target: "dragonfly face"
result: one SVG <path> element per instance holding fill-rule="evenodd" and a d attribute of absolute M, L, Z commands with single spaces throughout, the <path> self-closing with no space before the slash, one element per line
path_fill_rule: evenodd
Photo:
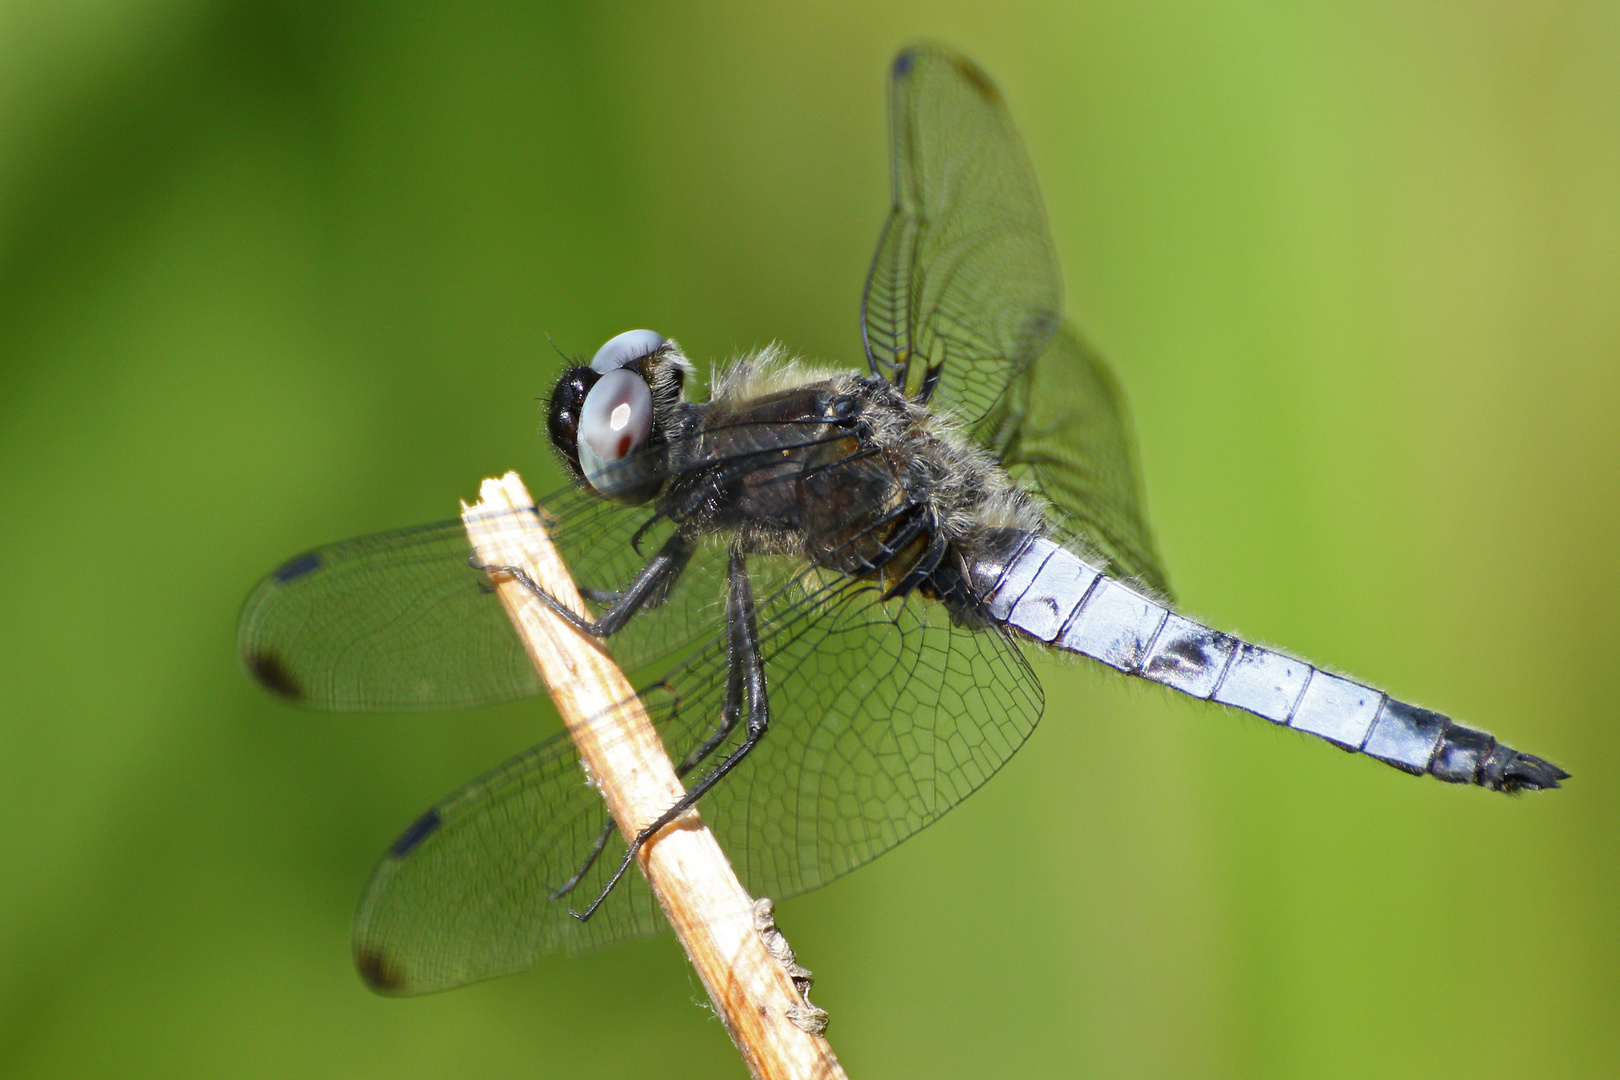
<path fill-rule="evenodd" d="M 689 790 L 670 816 L 697 800 L 751 892 L 780 898 L 814 888 L 875 857 L 940 817 L 991 776 L 1033 731 L 1044 702 L 1025 650 L 1067 650 L 1190 695 L 1243 709 L 1410 772 L 1509 792 L 1557 786 L 1567 773 L 1472 729 L 1291 657 L 1242 642 L 1177 614 L 1143 508 L 1130 424 L 1117 381 L 1060 314 L 1061 282 L 1036 180 L 1002 100 L 983 71 L 950 52 L 928 46 L 903 52 L 892 69 L 893 202 L 863 295 L 864 370 L 812 370 L 769 348 L 717 374 L 704 401 L 687 401 L 688 362 L 676 344 L 649 330 L 627 331 L 560 376 L 550 403 L 549 436 L 575 483 L 542 501 L 554 539 L 598 614 L 579 628 L 600 637 L 632 677 Z M 563 735 L 534 748 L 438 804 L 401 835 L 373 876 L 355 922 L 356 961 L 374 988 L 399 994 L 430 991 L 525 968 L 543 951 L 584 948 L 658 931 L 662 916 L 640 876 L 615 877 L 629 859 Z M 244 609 L 239 641 L 246 666 L 270 691 L 307 706 L 353 710 L 444 709 L 529 697 L 544 690 L 470 552 L 461 520 L 332 545 L 294 558 L 259 584 Z M 601 903 L 587 922 L 569 916 L 570 897 Z"/>
<path fill-rule="evenodd" d="M 650 330 L 632 330 L 618 335 L 603 344 L 590 364 L 565 369 L 552 392 L 548 428 L 552 444 L 573 476 L 605 496 L 626 503 L 643 502 L 657 491 L 662 479 L 662 449 L 667 443 L 690 364 L 676 345 Z"/>

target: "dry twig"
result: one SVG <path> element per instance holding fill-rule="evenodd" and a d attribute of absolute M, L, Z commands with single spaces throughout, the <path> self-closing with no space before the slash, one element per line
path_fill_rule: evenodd
<path fill-rule="evenodd" d="M 752 1075 L 760 1080 L 797 1080 L 845 1077 L 826 1039 L 796 1025 L 806 1005 L 791 973 L 774 956 L 756 926 L 754 905 L 695 809 L 676 820 L 642 849 L 636 859 Z M 578 748 L 585 769 L 627 840 L 681 797 L 682 786 L 654 728 L 621 671 L 596 643 L 575 631 L 516 580 L 496 580 L 496 590 L 544 680 Z M 535 583 L 578 613 L 585 611 L 582 599 L 534 513 L 523 512 L 534 503 L 516 473 L 482 483 L 480 503 L 462 512 L 472 544 L 483 564 L 523 567 Z M 520 517 L 528 527 L 514 528 L 514 516 Z"/>

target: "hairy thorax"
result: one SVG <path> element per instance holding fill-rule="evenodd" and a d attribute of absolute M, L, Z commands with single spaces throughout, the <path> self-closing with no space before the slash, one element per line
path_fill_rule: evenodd
<path fill-rule="evenodd" d="M 1004 528 L 1042 529 L 1042 508 L 948 420 L 914 404 L 886 382 L 781 363 L 770 353 L 738 363 L 715 380 L 712 401 L 684 407 L 670 452 L 671 481 L 659 508 L 694 536 L 724 534 L 745 553 L 798 556 L 827 569 L 859 578 L 878 578 L 889 588 L 904 581 L 919 561 L 972 561 L 977 536 Z"/>

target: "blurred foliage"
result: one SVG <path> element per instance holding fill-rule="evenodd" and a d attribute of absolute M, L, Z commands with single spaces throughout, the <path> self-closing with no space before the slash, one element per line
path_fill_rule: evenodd
<path fill-rule="evenodd" d="M 452 514 L 482 476 L 517 466 L 539 491 L 556 478 L 537 431 L 557 356 L 646 324 L 709 359 L 776 338 L 816 358 L 858 359 L 857 295 L 886 202 L 883 73 L 899 43 L 932 34 L 972 54 L 1003 84 L 1044 178 L 1075 317 L 1113 359 L 1135 408 L 1152 515 L 1180 598 L 1194 612 L 1441 708 L 1573 770 L 1568 790 L 1516 800 L 1414 780 L 1300 737 L 1074 665 L 1043 664 L 1049 715 L 1028 751 L 957 813 L 872 867 L 779 909 L 852 1076 L 1240 1077 L 1610 1075 L 1620 1054 L 1620 740 L 1614 691 L 1620 501 L 1620 8 L 1611 3 L 1225 3 L 469 4 L 59 0 L 0 5 L 0 630 L 0 797 L 0 1076 L 742 1076 L 741 1068 L 668 939 L 541 965 L 534 973 L 417 1001 L 373 998 L 350 969 L 346 923 L 370 865 L 418 810 L 556 724 L 548 705 L 411 718 L 305 715 L 255 692 L 232 655 L 236 608 L 260 573 L 314 542 Z"/>

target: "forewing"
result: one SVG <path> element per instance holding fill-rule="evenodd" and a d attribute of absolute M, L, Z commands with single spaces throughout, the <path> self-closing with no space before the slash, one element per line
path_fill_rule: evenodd
<path fill-rule="evenodd" d="M 997 453 L 1014 477 L 1046 497 L 1058 528 L 1078 537 L 1107 560 L 1110 574 L 1139 580 L 1164 599 L 1171 597 L 1167 576 L 1148 523 L 1134 435 L 1123 391 L 1106 362 L 1065 322 L 1037 360 L 1023 371 L 975 433 L 977 439 Z"/>
<path fill-rule="evenodd" d="M 900 53 L 892 68 L 891 98 L 892 210 L 879 241 L 863 301 L 863 329 L 871 371 L 901 385 L 909 393 L 955 411 L 963 422 L 974 422 L 990 408 L 1006 386 L 1045 346 L 1061 317 L 1061 277 L 1037 182 L 1020 138 L 998 90 L 971 61 L 936 46 L 918 46 Z"/>
<path fill-rule="evenodd" d="M 247 599 L 239 626 L 239 650 L 246 668 L 267 688 L 292 701 L 312 707 L 348 711 L 399 711 L 449 709 L 508 701 L 541 693 L 543 686 L 482 571 L 474 568 L 463 522 L 457 519 L 338 543 L 297 556 L 264 579 Z M 651 507 L 614 504 L 575 487 L 549 495 L 540 505 L 554 539 L 581 588 L 607 593 L 623 588 L 669 534 L 667 521 L 641 533 L 653 514 Z M 610 650 L 624 669 L 635 670 L 711 631 L 725 558 L 700 548 L 678 584 L 661 603 L 640 613 L 610 644 Z"/>
<path fill-rule="evenodd" d="M 505 701 L 536 694 L 544 688 L 482 573 L 469 566 L 470 547 L 460 519 L 341 542 L 297 556 L 265 578 L 248 597 L 239 624 L 238 645 L 245 666 L 266 687 L 289 700 L 312 707 L 352 711 L 386 711 L 460 707 Z"/>

